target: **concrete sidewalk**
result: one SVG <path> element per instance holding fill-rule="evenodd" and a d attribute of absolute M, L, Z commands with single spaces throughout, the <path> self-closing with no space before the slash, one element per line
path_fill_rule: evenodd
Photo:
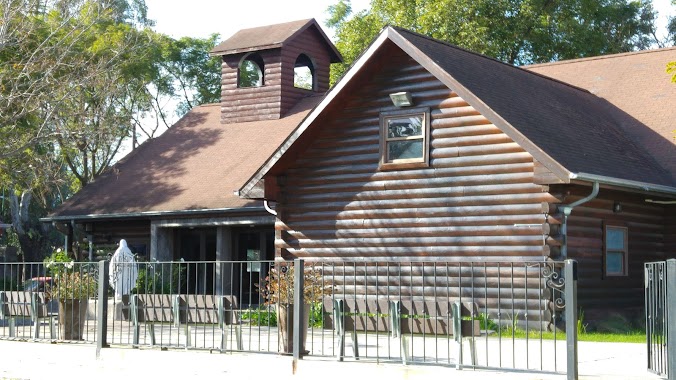
<path fill-rule="evenodd" d="M 440 378 L 483 379 L 497 377 L 507 379 L 565 379 L 565 375 L 466 369 L 459 371 L 449 367 L 433 365 L 378 364 L 373 362 L 356 362 L 352 360 L 340 362 L 326 358 L 310 357 L 299 362 L 294 376 L 291 357 L 274 354 L 229 353 L 225 354 L 199 351 L 117 348 L 102 349 L 100 358 L 96 359 L 95 346 L 87 344 L 57 344 L 30 342 L 0 341 L 0 379 L 130 379 L 145 378 L 178 379 L 197 377 L 213 378 L 227 376 L 240 380 L 267 377 L 279 379 L 355 378 L 419 379 Z M 581 379 L 658 379 L 660 377 L 647 373 L 645 344 L 592 343 L 581 342 L 579 349 Z"/>

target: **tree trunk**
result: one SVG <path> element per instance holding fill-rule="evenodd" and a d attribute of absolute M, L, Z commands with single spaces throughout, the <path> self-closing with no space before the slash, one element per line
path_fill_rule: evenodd
<path fill-rule="evenodd" d="M 42 244 L 43 238 L 42 233 L 30 234 L 31 228 L 29 214 L 29 208 L 32 198 L 32 194 L 31 190 L 24 190 L 19 201 L 17 194 L 10 192 L 10 211 L 12 219 L 12 225 L 17 234 L 21 250 L 23 254 L 22 258 L 22 262 L 34 262 L 38 260 L 37 255 Z"/>

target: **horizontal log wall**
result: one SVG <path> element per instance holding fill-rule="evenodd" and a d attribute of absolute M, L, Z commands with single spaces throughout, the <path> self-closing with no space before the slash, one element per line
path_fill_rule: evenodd
<path fill-rule="evenodd" d="M 257 52 L 264 62 L 263 87 L 238 88 L 238 68 L 242 59 L 247 53 L 224 56 L 222 66 L 221 99 L 221 120 L 226 123 L 243 122 L 280 118 L 281 106 L 281 91 L 282 75 L 281 52 L 280 48 Z"/>
<path fill-rule="evenodd" d="M 285 43 L 282 49 L 281 59 L 283 72 L 282 79 L 282 90 L 281 99 L 282 103 L 281 114 L 284 115 L 303 97 L 317 93 L 325 93 L 329 87 L 329 82 L 330 60 L 328 47 L 324 39 L 315 28 L 311 27 L 293 39 Z M 313 62 L 315 87 L 312 91 L 294 87 L 294 69 L 296 60 L 300 54 L 304 54 L 309 57 Z"/>
<path fill-rule="evenodd" d="M 676 258 L 676 205 L 669 205 L 665 207 L 666 224 L 665 237 L 665 253 L 668 258 Z"/>
<path fill-rule="evenodd" d="M 552 204 L 561 201 L 547 187 L 533 183 L 534 168 L 533 157 L 455 93 L 440 82 L 414 61 L 395 49 L 382 54 L 388 58 L 375 74 L 353 78 L 353 84 L 343 90 L 350 98 L 337 100 L 341 105 L 315 126 L 319 130 L 307 147 L 277 180 L 281 191 L 277 195 L 276 252 L 278 257 L 318 260 L 410 261 L 433 260 L 441 262 L 459 260 L 541 260 L 549 254 L 547 217 Z M 430 167 L 421 169 L 379 171 L 379 116 L 381 112 L 394 110 L 388 94 L 400 91 L 411 91 L 416 106 L 431 107 Z M 542 307 L 539 291 L 508 299 L 499 298 L 504 292 L 492 281 L 480 284 L 489 305 L 508 304 L 523 296 Z M 425 288 L 392 277 L 390 286 L 406 285 L 409 296 L 421 295 Z M 388 287 L 363 284 L 359 292 L 381 292 Z M 472 284 L 463 285 L 454 292 L 472 292 Z M 527 311 L 517 301 L 517 313 Z M 346 283 L 362 280 L 352 276 Z"/>
<path fill-rule="evenodd" d="M 579 278 L 578 286 L 579 306 L 585 311 L 585 318 L 597 320 L 607 318 L 609 313 L 643 308 L 644 302 L 644 271 L 643 267 L 645 262 L 663 260 L 669 256 L 665 249 L 666 207 L 658 204 L 645 203 L 645 196 L 638 196 L 602 189 L 597 197 L 589 202 L 574 208 L 568 220 L 568 257 L 577 260 L 579 264 L 578 270 Z M 628 276 L 604 276 L 604 224 L 628 227 Z M 570 196 L 564 202 L 570 203 L 590 193 L 589 188 L 572 187 Z M 622 211 L 618 213 L 613 212 L 613 205 L 616 201 L 622 205 Z"/>

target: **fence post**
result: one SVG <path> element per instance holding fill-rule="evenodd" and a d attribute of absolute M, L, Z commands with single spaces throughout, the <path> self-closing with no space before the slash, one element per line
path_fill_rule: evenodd
<path fill-rule="evenodd" d="M 577 282 L 578 278 L 577 267 L 577 261 L 569 259 L 565 261 L 564 277 L 565 281 L 565 318 L 566 336 L 567 358 L 567 380 L 578 380 L 578 373 L 577 320 Z"/>
<path fill-rule="evenodd" d="M 302 338 L 303 319 L 304 303 L 303 291 L 304 287 L 304 261 L 301 259 L 294 259 L 294 289 L 293 322 L 293 373 L 296 373 L 297 362 L 302 356 L 301 350 Z"/>
<path fill-rule="evenodd" d="M 667 373 L 668 379 L 672 380 L 676 379 L 676 328 L 674 328 L 676 320 L 676 259 L 670 259 L 666 261 L 666 322 L 667 332 L 666 341 L 667 345 L 666 349 L 668 361 L 667 366 Z"/>
<path fill-rule="evenodd" d="M 100 358 L 100 352 L 102 348 L 109 347 L 107 343 L 107 323 L 108 301 L 109 271 L 108 261 L 102 259 L 98 264 L 98 287 L 97 310 L 96 316 L 97 320 L 97 340 L 96 355 L 97 359 Z"/>

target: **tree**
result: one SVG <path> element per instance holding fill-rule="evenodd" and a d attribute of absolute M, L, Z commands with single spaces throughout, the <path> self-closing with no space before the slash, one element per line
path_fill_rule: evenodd
<path fill-rule="evenodd" d="M 12 223 L 27 262 L 38 259 L 39 248 L 45 245 L 45 232 L 39 218 L 80 188 L 93 180 L 111 165 L 125 140 L 140 132 L 152 139 L 157 128 L 144 125 L 144 115 L 155 113 L 168 129 L 169 123 L 164 116 L 168 113 L 167 99 L 179 100 L 177 113 L 181 115 L 196 105 L 217 100 L 220 95 L 220 61 L 207 55 L 218 39 L 217 34 L 205 39 L 174 39 L 151 31 L 144 0 L 2 0 L 0 8 L 0 186 L 9 193 Z"/>
<path fill-rule="evenodd" d="M 655 13 L 650 1 L 604 0 L 576 0 L 566 1 L 544 0 L 372 0 L 370 10 L 351 15 L 349 0 L 341 0 L 328 9 L 330 16 L 327 25 L 336 29 L 336 45 L 343 55 L 346 63 L 334 66 L 331 78 L 334 83 L 385 25 L 400 26 L 498 59 L 505 62 L 518 65 L 623 52 L 647 48 L 653 42 Z"/>
<path fill-rule="evenodd" d="M 184 37 L 176 40 L 164 35 L 154 34 L 155 42 L 152 47 L 151 60 L 144 65 L 149 77 L 149 82 L 132 105 L 137 107 L 133 115 L 133 146 L 137 147 L 137 138 L 149 139 L 154 137 L 160 129 L 171 127 L 170 112 L 179 117 L 186 113 L 195 106 L 219 101 L 221 88 L 221 61 L 219 57 L 210 57 L 209 53 L 217 43 L 219 39 L 219 34 L 213 34 L 206 38 L 198 38 Z M 149 122 L 154 119 L 154 123 Z"/>
<path fill-rule="evenodd" d="M 34 261 L 46 240 L 45 226 L 39 222 L 39 217 L 52 208 L 78 186 L 73 186 L 74 180 L 80 185 L 86 183 L 104 168 L 109 161 L 99 164 L 100 150 L 108 149 L 108 160 L 115 149 L 115 141 L 127 135 L 129 123 L 119 100 L 125 77 L 132 74 L 143 32 L 134 26 L 146 22 L 143 0 L 54 0 L 5 0 L 0 5 L 0 176 L 3 191 L 7 188 L 13 227 L 18 236 L 24 261 Z"/>

